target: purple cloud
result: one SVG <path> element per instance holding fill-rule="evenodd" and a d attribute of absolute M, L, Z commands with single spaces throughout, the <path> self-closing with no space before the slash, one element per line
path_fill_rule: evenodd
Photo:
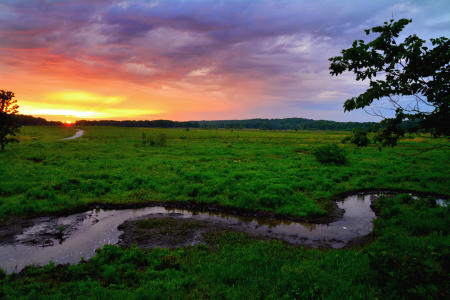
<path fill-rule="evenodd" d="M 328 71 L 329 57 L 338 55 L 341 49 L 349 47 L 352 40 L 364 38 L 363 29 L 378 25 L 387 20 L 394 14 L 395 18 L 413 18 L 413 23 L 407 30 L 426 38 L 444 35 L 448 36 L 450 31 L 449 2 L 444 0 L 427 3 L 420 1 L 290 1 L 286 0 L 236 1 L 210 1 L 204 0 L 182 1 L 108 1 L 104 0 L 62 1 L 6 1 L 0 2 L 0 37 L 3 49 L 20 49 L 45 48 L 51 53 L 65 56 L 89 67 L 106 69 L 111 68 L 122 76 L 128 74 L 127 79 L 142 84 L 150 81 L 153 85 L 189 88 L 193 86 L 219 90 L 229 84 L 236 84 L 236 92 L 227 96 L 234 101 L 250 101 L 247 110 L 239 113 L 245 117 L 279 115 L 292 116 L 292 110 L 298 116 L 307 111 L 316 117 L 328 110 L 328 118 L 343 120 L 362 118 L 360 114 L 344 114 L 338 108 L 348 96 L 357 94 L 364 88 L 349 77 L 331 78 Z M 248 91 L 243 88 L 250 82 L 259 88 Z M 8 58 L 2 57 L 0 64 L 8 64 Z M 246 82 L 240 91 L 239 82 Z"/>

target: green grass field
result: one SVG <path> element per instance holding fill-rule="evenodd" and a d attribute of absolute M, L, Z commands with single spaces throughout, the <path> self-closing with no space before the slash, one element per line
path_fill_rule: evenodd
<path fill-rule="evenodd" d="M 73 129 L 54 127 L 24 127 L 21 132 L 21 143 L 8 146 L 5 152 L 0 154 L 0 160 L 6 162 L 0 165 L 0 219 L 16 215 L 60 211 L 93 203 L 129 203 L 159 201 L 189 201 L 256 210 L 267 210 L 282 214 L 301 216 L 326 214 L 330 198 L 341 193 L 363 188 L 388 188 L 440 193 L 448 196 L 450 184 L 448 173 L 449 153 L 441 150 L 421 151 L 444 144 L 446 140 L 418 136 L 403 140 L 397 148 L 378 150 L 375 146 L 359 149 L 351 145 L 343 145 L 348 153 L 348 163 L 344 165 L 322 164 L 316 161 L 311 152 L 317 146 L 328 143 L 339 142 L 350 133 L 329 131 L 257 131 L 149 129 L 102 127 L 87 127 L 85 135 L 78 140 L 62 141 L 57 140 L 73 133 Z M 167 134 L 167 144 L 163 146 L 142 145 L 142 133 L 147 136 Z"/>
<path fill-rule="evenodd" d="M 358 189 L 369 188 L 404 189 L 449 195 L 449 153 L 439 146 L 448 144 L 448 140 L 419 136 L 405 137 L 396 148 L 378 150 L 376 146 L 360 149 L 344 144 L 349 161 L 345 165 L 320 164 L 311 153 L 314 148 L 327 143 L 339 143 L 349 133 L 329 131 L 273 131 L 153 129 L 101 127 L 86 127 L 84 136 L 77 140 L 63 141 L 57 140 L 75 133 L 71 128 L 27 127 L 22 129 L 19 144 L 9 145 L 4 153 L 0 153 L 0 218 L 4 221 L 9 218 L 56 212 L 82 207 L 91 203 L 150 203 L 154 201 L 192 201 L 200 203 L 214 203 L 220 206 L 270 211 L 295 216 L 327 215 L 333 196 Z M 400 298 L 437 299 L 449 298 L 450 226 L 449 208 L 436 206 L 433 201 L 413 200 L 409 195 L 401 194 L 393 198 L 382 198 L 376 204 L 379 217 L 375 222 L 373 241 L 366 246 L 337 250 L 311 249 L 286 245 L 278 241 L 258 241 L 242 233 L 226 232 L 209 236 L 207 244 L 169 250 L 158 248 L 152 250 L 122 249 L 116 246 L 106 246 L 91 260 L 70 266 L 48 266 L 28 269 L 19 274 L 5 275 L 0 272 L 0 298 L 10 299 L 69 298 L 104 299 L 183 299 L 187 298 L 242 299 L 396 299 Z M 160 146 L 143 145 L 143 132 L 146 138 L 164 133 L 167 137 L 166 145 Z"/>

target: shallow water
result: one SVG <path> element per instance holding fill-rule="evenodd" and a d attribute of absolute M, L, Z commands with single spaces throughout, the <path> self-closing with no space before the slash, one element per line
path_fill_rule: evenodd
<path fill-rule="evenodd" d="M 224 225 L 228 228 L 248 232 L 253 236 L 279 239 L 294 244 L 308 245 L 314 247 L 328 247 L 339 248 L 344 246 L 353 239 L 365 236 L 372 231 L 372 219 L 376 216 L 369 206 L 374 195 L 359 195 L 348 197 L 338 203 L 339 207 L 345 210 L 343 217 L 338 221 L 327 224 L 311 224 L 269 219 L 242 218 L 230 215 L 200 212 L 176 209 L 167 209 L 163 207 L 150 207 L 137 209 L 107 210 L 98 209 L 63 217 L 53 217 L 37 218 L 31 221 L 31 225 L 18 234 L 10 241 L 0 245 L 0 267 L 8 273 L 17 272 L 30 264 L 43 265 L 51 261 L 58 263 L 77 263 L 83 258 L 87 259 L 92 257 L 97 249 L 106 244 L 115 244 L 119 242 L 119 236 L 123 233 L 116 228 L 125 221 L 146 216 L 151 217 L 165 215 L 180 218 L 187 218 L 202 221 L 206 221 Z M 57 232 L 64 226 L 63 235 L 58 237 Z"/>

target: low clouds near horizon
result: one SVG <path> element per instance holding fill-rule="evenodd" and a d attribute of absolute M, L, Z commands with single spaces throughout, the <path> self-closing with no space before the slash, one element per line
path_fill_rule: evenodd
<path fill-rule="evenodd" d="M 353 40 L 367 38 L 362 30 L 381 24 L 391 18 L 413 18 L 413 23 L 408 26 L 404 33 L 416 33 L 423 38 L 450 36 L 450 3 L 446 1 L 254 1 L 111 1 L 97 0 L 65 1 L 6 1 L 0 3 L 0 88 L 15 91 L 22 113 L 45 116 L 50 119 L 157 119 L 161 118 L 180 120 L 298 117 L 321 119 L 365 121 L 374 119 L 363 112 L 344 113 L 342 105 L 346 98 L 360 94 L 365 85 L 355 81 L 351 73 L 336 78 L 329 75 L 329 58 L 340 54 L 341 49 L 350 47 Z"/>

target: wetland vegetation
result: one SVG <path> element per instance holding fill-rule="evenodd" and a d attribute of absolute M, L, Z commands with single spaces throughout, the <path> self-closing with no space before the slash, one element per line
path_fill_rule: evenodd
<path fill-rule="evenodd" d="M 409 190 L 430 195 L 438 194 L 447 199 L 449 192 L 449 154 L 441 147 L 449 142 L 445 139 L 433 139 L 426 135 L 410 135 L 402 139 L 397 147 L 379 150 L 376 145 L 360 148 L 340 142 L 350 133 L 342 131 L 285 131 L 166 129 L 99 127 L 81 127 L 86 133 L 78 139 L 67 141 L 59 140 L 74 134 L 75 129 L 59 127 L 22 127 L 19 138 L 22 143 L 9 145 L 0 157 L 5 162 L 0 167 L 0 216 L 2 225 L 36 216 L 63 214 L 97 206 L 122 207 L 145 206 L 167 202 L 177 205 L 194 205 L 226 211 L 266 213 L 282 217 L 311 219 L 329 216 L 335 209 L 334 201 L 341 195 L 358 190 L 384 189 L 389 190 Z M 96 298 L 216 298 L 247 299 L 336 298 L 373 299 L 400 298 L 445 298 L 450 296 L 448 279 L 450 255 L 448 231 L 450 223 L 448 206 L 440 206 L 430 197 L 415 199 L 406 193 L 392 197 L 382 197 L 373 204 L 379 217 L 374 222 L 374 231 L 365 240 L 343 249 L 314 249 L 267 239 L 259 240 L 244 232 L 225 230 L 206 232 L 203 243 L 187 247 L 142 249 L 135 246 L 127 248 L 107 244 L 91 259 L 72 265 L 49 264 L 43 267 L 29 267 L 19 273 L 0 275 L 0 297 L 8 299 L 26 298 L 30 299 L 79 297 Z M 319 162 L 314 156 L 315 150 L 330 144 L 337 144 L 346 159 L 345 163 Z M 156 221 L 148 221 L 132 230 L 148 230 L 180 233 L 186 229 L 164 218 Z M 187 220 L 188 227 L 204 226 Z M 164 143 L 150 143 L 163 135 Z M 155 223 L 168 221 L 157 229 Z"/>
<path fill-rule="evenodd" d="M 290 299 L 294 298 L 313 299 L 321 298 L 386 299 L 411 298 L 435 299 L 449 296 L 448 265 L 450 257 L 448 231 L 449 220 L 448 207 L 437 206 L 428 200 L 415 200 L 406 193 L 395 197 L 381 199 L 376 205 L 382 217 L 375 222 L 374 241 L 363 248 L 356 246 L 352 248 L 336 250 L 319 250 L 286 245 L 279 241 L 263 241 L 254 239 L 243 233 L 228 231 L 206 234 L 206 243 L 173 249 L 159 248 L 144 250 L 133 246 L 127 249 L 111 245 L 104 246 L 93 258 L 75 265 L 66 266 L 51 264 L 39 268 L 30 267 L 18 274 L 1 275 L 0 295 L 8 299 L 26 298 L 30 299 L 80 297 L 103 299 L 110 298 L 155 299 L 175 298 L 278 299 Z M 154 222 L 144 223 L 141 227 L 155 226 Z M 169 224 L 169 228 L 178 232 L 180 228 L 174 228 Z M 193 222 L 188 226 L 198 226 Z"/>
<path fill-rule="evenodd" d="M 438 147 L 446 144 L 447 140 L 414 135 L 404 138 L 397 148 L 386 148 L 380 151 L 375 144 L 360 150 L 349 144 L 340 145 L 346 152 L 347 164 L 319 163 L 313 155 L 315 150 L 325 145 L 339 142 L 350 133 L 341 131 L 259 131 L 225 130 L 145 129 L 140 128 L 84 127 L 85 135 L 79 139 L 68 141 L 58 140 L 73 135 L 76 130 L 59 127 L 23 127 L 19 139 L 23 142 L 8 146 L 5 152 L 0 153 L 0 159 L 8 162 L 0 165 L 0 220 L 8 217 L 60 212 L 93 204 L 151 203 L 161 201 L 210 204 L 241 209 L 270 211 L 285 215 L 304 217 L 327 214 L 333 208 L 329 199 L 339 194 L 362 189 L 399 189 L 448 195 L 450 191 L 448 173 L 449 153 Z M 143 143 L 142 136 L 159 138 L 163 133 L 165 146 L 153 146 L 149 143 Z"/>

